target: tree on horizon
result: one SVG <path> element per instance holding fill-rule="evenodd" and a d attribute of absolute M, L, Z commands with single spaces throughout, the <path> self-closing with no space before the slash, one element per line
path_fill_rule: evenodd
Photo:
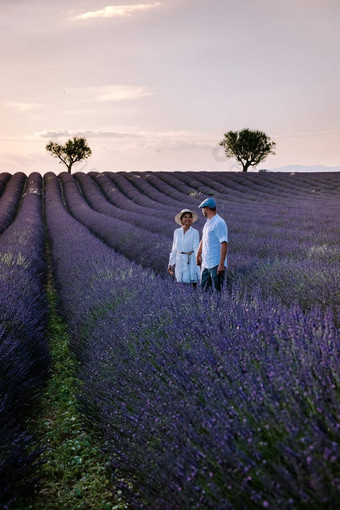
<path fill-rule="evenodd" d="M 240 131 L 230 131 L 224 134 L 224 139 L 218 144 L 224 147 L 225 153 L 227 158 L 235 158 L 242 166 L 242 171 L 246 173 L 250 166 L 256 167 L 261 162 L 270 154 L 275 154 L 274 150 L 276 146 L 276 143 L 270 139 L 270 137 L 263 132 L 258 130 L 251 130 L 247 128 Z"/>
<path fill-rule="evenodd" d="M 60 160 L 59 163 L 64 163 L 68 169 L 68 173 L 72 174 L 71 173 L 72 166 L 77 162 L 84 160 L 91 156 L 92 152 L 90 148 L 87 144 L 86 138 L 80 137 L 73 137 L 73 139 L 69 139 L 64 145 L 51 141 L 46 145 L 46 150 L 51 153 L 52 156 L 57 158 Z"/>

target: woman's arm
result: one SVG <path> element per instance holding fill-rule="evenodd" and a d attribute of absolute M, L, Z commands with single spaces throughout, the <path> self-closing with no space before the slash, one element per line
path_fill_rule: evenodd
<path fill-rule="evenodd" d="M 173 242 L 169 258 L 169 261 L 167 270 L 169 274 L 173 274 L 173 266 L 175 265 L 176 259 L 176 244 L 177 246 L 176 239 L 176 232 L 175 230 L 173 237 Z"/>
<path fill-rule="evenodd" d="M 195 228 L 194 232 L 193 243 L 193 248 L 192 248 L 195 254 L 195 256 L 197 255 L 200 243 L 199 238 L 199 233 Z"/>

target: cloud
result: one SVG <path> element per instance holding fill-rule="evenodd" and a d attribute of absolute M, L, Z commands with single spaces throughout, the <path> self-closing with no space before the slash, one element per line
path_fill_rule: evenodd
<path fill-rule="evenodd" d="M 138 4 L 126 5 L 108 6 L 103 9 L 97 11 L 87 12 L 79 15 L 72 19 L 76 20 L 83 20 L 97 18 L 127 17 L 139 12 L 143 12 L 160 6 L 162 4 L 159 2 L 155 2 L 150 4 Z"/>
<path fill-rule="evenodd" d="M 199 150 L 208 151 L 213 151 L 213 145 L 201 140 L 178 140 L 178 139 L 169 137 L 168 139 L 164 139 L 162 135 L 158 137 L 155 133 L 152 140 L 151 137 L 145 139 L 141 145 L 146 148 L 157 152 L 172 151 L 176 152 L 181 151 L 195 151 Z"/>
<path fill-rule="evenodd" d="M 198 150 L 196 149 L 205 150 L 212 150 L 212 145 L 206 143 L 201 141 L 194 142 L 178 141 L 174 141 L 164 145 L 166 149 L 178 151 L 179 150 Z"/>
<path fill-rule="evenodd" d="M 190 151 L 195 150 L 212 151 L 214 146 L 211 136 L 207 134 L 181 131 L 173 132 L 162 132 L 130 131 L 92 130 L 77 130 L 73 131 L 65 130 L 46 130 L 34 134 L 40 138 L 48 138 L 56 141 L 60 139 L 70 138 L 76 136 L 91 139 L 101 140 L 109 145 L 114 144 L 119 142 L 121 149 L 132 145 L 140 149 L 146 149 L 158 152 L 169 151 Z"/>
<path fill-rule="evenodd" d="M 41 138 L 59 138 L 73 136 L 77 136 L 77 134 L 72 134 L 68 131 L 65 130 L 61 131 L 62 130 L 59 131 L 55 130 L 56 131 L 51 130 L 47 131 L 48 130 L 43 130 L 45 131 L 35 133 L 35 135 Z"/>
<path fill-rule="evenodd" d="M 18 154 L 11 152 L 0 152 L 0 165 L 7 171 L 14 173 L 19 171 L 23 172 L 27 174 L 34 170 L 44 159 L 45 155 L 30 151 L 26 151 L 23 153 Z"/>
<path fill-rule="evenodd" d="M 155 94 L 154 92 L 147 87 L 141 86 L 108 85 L 108 86 L 93 87 L 71 88 L 64 92 L 73 96 L 81 102 L 85 101 L 89 102 L 98 101 L 96 102 L 115 101 L 121 101 L 138 99 Z"/>
<path fill-rule="evenodd" d="M 123 87 L 117 86 L 110 86 L 108 87 L 102 87 L 102 92 L 98 96 L 98 101 L 118 101 L 132 99 L 136 99 L 148 96 L 154 93 L 145 87 L 137 86 L 127 86 Z"/>
<path fill-rule="evenodd" d="M 6 102 L 8 103 L 4 103 L 4 105 L 17 110 L 18 111 L 23 112 L 27 112 L 34 111 L 43 107 L 43 105 L 38 103 L 33 103 L 13 102 Z"/>
<path fill-rule="evenodd" d="M 120 139 L 125 138 L 138 138 L 141 136 L 137 133 L 121 132 L 112 131 L 96 130 L 80 130 L 76 131 L 60 130 L 46 130 L 35 134 L 42 138 L 53 138 L 55 139 L 69 137 L 74 137 L 101 138 L 116 138 Z"/>

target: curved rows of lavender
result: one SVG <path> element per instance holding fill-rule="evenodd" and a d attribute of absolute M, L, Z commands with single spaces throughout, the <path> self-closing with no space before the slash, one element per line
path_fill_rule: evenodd
<path fill-rule="evenodd" d="M 284 175 L 192 173 L 96 173 L 84 174 L 45 174 L 42 193 L 56 287 L 71 336 L 71 346 L 79 361 L 80 403 L 89 423 L 100 429 L 111 454 L 113 490 L 121 489 L 129 508 L 180 508 L 235 509 L 268 507 L 277 508 L 336 508 L 340 481 L 339 400 L 339 333 L 338 326 L 339 282 L 339 174 Z M 226 219 L 230 230 L 229 283 L 221 295 L 212 295 L 177 284 L 165 274 L 176 212 L 185 207 L 195 208 L 207 195 L 216 197 L 220 214 Z M 40 200 L 39 187 L 27 187 L 19 212 L 30 195 Z M 20 217 L 1 234 L 0 242 Z M 204 222 L 201 216 L 196 225 L 201 232 Z M 2 198 L 14 176 L 6 181 Z M 41 314 L 47 311 L 44 303 L 40 304 Z"/>
<path fill-rule="evenodd" d="M 0 233 L 4 231 L 7 227 L 13 220 L 17 211 L 21 198 L 26 180 L 26 176 L 24 173 L 18 172 L 9 180 L 8 185 L 6 181 L 3 193 L 0 197 Z"/>
<path fill-rule="evenodd" d="M 205 296 L 164 280 L 117 255 L 68 214 L 62 202 L 58 180 L 49 176 L 46 188 L 46 213 L 56 264 L 58 287 L 71 328 L 73 348 L 82 364 L 81 372 L 83 408 L 102 430 L 112 451 L 112 465 L 116 472 L 115 484 L 121 488 L 131 508 L 236 508 L 266 505 L 288 507 L 300 502 L 306 505 L 332 504 L 336 499 L 338 474 L 333 462 L 338 455 L 336 411 L 338 345 L 334 344 L 338 339 L 331 317 L 315 309 L 305 315 L 297 305 L 287 310 L 274 300 L 263 301 L 255 292 L 250 303 L 239 295 Z M 59 180 L 67 203 L 72 200 L 81 204 L 79 192 L 67 197 L 72 179 L 63 175 Z"/>
<path fill-rule="evenodd" d="M 162 219 L 160 216 L 154 217 L 154 210 L 145 211 L 145 208 L 141 207 L 135 211 L 126 204 L 126 199 L 119 200 L 119 195 L 111 202 L 101 191 L 98 187 L 95 181 L 86 174 L 82 173 L 77 173 L 75 177 L 79 184 L 83 195 L 86 200 L 91 207 L 98 212 L 111 216 L 124 221 L 128 221 L 138 227 L 145 228 L 145 215 L 147 211 L 149 215 L 148 231 L 153 232 L 164 233 L 171 236 L 173 231 L 172 225 L 169 221 L 168 213 L 164 214 Z M 105 178 L 104 174 L 99 174 L 99 177 Z M 103 179 L 100 179 L 100 183 L 103 185 Z M 121 206 L 125 205 L 126 209 Z"/>
<path fill-rule="evenodd" d="M 15 203 L 19 189 L 24 191 L 17 202 L 21 199 L 21 204 L 17 211 L 16 218 L 0 237 L 0 412 L 0 507 L 5 508 L 25 493 L 31 480 L 37 458 L 38 452 L 26 422 L 28 416 L 32 416 L 32 410 L 46 377 L 49 364 L 49 357 L 46 334 L 47 320 L 47 303 L 45 285 L 46 265 L 44 255 L 45 245 L 41 201 L 42 179 L 40 174 L 31 174 L 29 178 L 22 180 L 23 174 L 18 174 L 11 178 L 6 189 L 1 198 L 1 210 L 6 210 L 5 205 Z"/>
<path fill-rule="evenodd" d="M 4 172 L 0 174 L 0 198 L 1 196 L 2 195 L 7 183 L 9 180 L 11 176 L 11 174 Z"/>
<path fill-rule="evenodd" d="M 111 247 L 130 259 L 136 261 L 145 267 L 151 267 L 159 272 L 166 268 L 168 256 L 161 247 L 168 245 L 168 238 L 161 234 L 155 234 L 143 228 L 138 227 L 118 218 L 110 216 L 96 211 L 91 208 L 83 197 L 77 184 L 73 177 L 66 173 L 60 174 L 60 178 L 66 203 L 72 215 L 83 224 L 94 234 L 99 237 Z"/>
<path fill-rule="evenodd" d="M 133 212 L 147 214 L 151 215 L 155 213 L 155 208 L 158 208 L 158 216 L 168 220 L 168 212 L 162 208 L 157 203 L 152 201 L 152 206 L 150 207 L 140 204 L 133 198 L 127 200 L 126 189 L 125 194 L 121 192 L 119 186 L 109 178 L 107 173 L 91 172 L 85 175 L 91 176 L 107 200 L 112 204 L 121 209 L 123 214 L 127 212 Z M 144 200 L 144 203 L 148 203 L 148 199 L 141 194 L 141 199 Z M 81 173 L 76 173 L 74 177 L 78 178 Z M 129 184 L 129 181 L 125 181 Z"/>
<path fill-rule="evenodd" d="M 165 277 L 173 232 L 177 226 L 173 220 L 176 213 L 184 207 L 189 207 L 200 212 L 197 208 L 204 196 L 200 191 L 199 180 L 211 183 L 209 196 L 216 197 L 219 212 L 227 221 L 231 235 L 228 276 L 229 288 L 236 284 L 249 292 L 258 286 L 265 297 L 276 295 L 287 305 L 297 302 L 307 308 L 316 304 L 324 306 L 333 302 L 336 307 L 340 301 L 338 286 L 339 258 L 339 245 L 337 233 L 340 228 L 338 198 L 339 183 L 336 173 L 328 185 L 328 178 L 323 186 L 316 182 L 309 182 L 303 194 L 299 178 L 296 192 L 287 197 L 287 188 L 281 193 L 282 177 L 278 178 L 278 188 L 268 186 L 267 175 L 262 178 L 264 189 L 270 189 L 270 193 L 258 192 L 262 176 L 257 174 L 257 182 L 254 190 L 255 175 L 250 176 L 248 190 L 241 193 L 246 196 L 245 200 L 239 199 L 239 190 L 235 194 L 233 186 L 240 180 L 245 191 L 247 181 L 241 177 L 230 179 L 232 187 L 227 187 L 228 179 L 224 177 L 225 185 L 219 184 L 223 177 L 214 173 L 209 176 L 202 173 L 194 174 L 191 189 L 185 184 L 181 185 L 180 176 L 164 173 L 159 178 L 157 173 L 128 173 L 89 174 L 76 173 L 73 177 L 65 173 L 59 175 L 65 190 L 65 196 L 72 214 L 98 236 L 120 253 Z M 195 226 L 201 233 L 204 223 L 201 215 Z M 289 185 L 293 176 L 288 175 L 286 179 Z M 187 181 L 189 174 L 184 174 Z"/>

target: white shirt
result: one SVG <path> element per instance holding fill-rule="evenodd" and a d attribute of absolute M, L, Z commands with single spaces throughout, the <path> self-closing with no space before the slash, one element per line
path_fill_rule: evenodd
<path fill-rule="evenodd" d="M 187 283 L 200 281 L 200 268 L 196 263 L 196 256 L 199 245 L 199 232 L 191 226 L 185 234 L 183 228 L 179 228 L 174 231 L 173 242 L 172 248 L 169 259 L 169 265 L 175 265 L 175 276 L 177 281 Z M 190 255 L 186 254 L 192 251 Z"/>
<path fill-rule="evenodd" d="M 202 245 L 202 268 L 210 269 L 219 265 L 220 261 L 221 247 L 221 242 L 228 242 L 228 230 L 226 222 L 217 214 L 207 220 L 203 228 Z M 227 268 L 227 256 L 224 264 Z"/>

